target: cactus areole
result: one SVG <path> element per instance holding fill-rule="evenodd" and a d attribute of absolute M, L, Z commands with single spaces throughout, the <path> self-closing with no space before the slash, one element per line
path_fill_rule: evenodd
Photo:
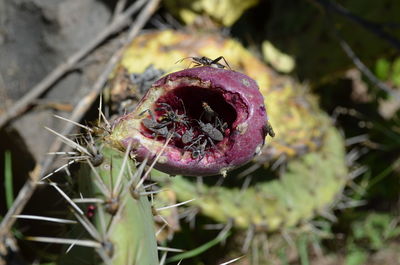
<path fill-rule="evenodd" d="M 191 176 L 202 176 L 222 174 L 247 162 L 260 151 L 263 146 L 268 122 L 263 98 L 255 81 L 244 74 L 230 70 L 204 66 L 179 71 L 169 74 L 154 83 L 137 107 L 135 111 L 119 118 L 113 123 L 113 129 L 109 139 L 112 144 L 124 150 L 130 145 L 132 154 L 140 161 L 148 156 L 150 163 L 160 154 L 154 168 L 173 175 L 179 174 Z"/>

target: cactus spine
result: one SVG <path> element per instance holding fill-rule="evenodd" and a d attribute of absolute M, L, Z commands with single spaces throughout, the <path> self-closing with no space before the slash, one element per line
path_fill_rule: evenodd
<path fill-rule="evenodd" d="M 300 85 L 290 78 L 274 74 L 261 62 L 235 41 L 231 39 L 224 39 L 217 35 L 200 33 L 185 33 L 169 30 L 164 30 L 142 35 L 131 44 L 120 63 L 120 67 L 130 73 L 141 73 L 149 64 L 154 64 L 155 68 L 168 72 L 188 65 L 171 64 L 176 60 L 197 54 L 197 56 L 206 55 L 213 59 L 223 55 L 227 58 L 232 69 L 243 72 L 256 80 L 265 99 L 265 103 L 270 121 L 277 135 L 272 141 L 269 137 L 261 155 L 254 160 L 260 170 L 258 183 L 244 190 L 239 187 L 216 187 L 196 184 L 189 179 L 178 177 L 164 182 L 166 186 L 176 193 L 176 197 L 182 201 L 192 198 L 194 193 L 198 197 L 193 203 L 201 209 L 201 213 L 223 223 L 234 218 L 236 228 L 246 229 L 254 225 L 266 231 L 279 231 L 284 228 L 293 227 L 303 221 L 307 221 L 319 214 L 329 216 L 331 208 L 340 195 L 347 182 L 347 172 L 343 139 L 335 128 L 327 115 L 319 108 L 317 100 L 307 92 L 307 87 Z M 280 178 L 272 181 L 267 180 L 267 172 L 260 169 L 270 166 L 273 162 L 287 165 L 287 170 L 281 172 Z M 118 92 L 119 86 L 111 86 L 109 90 Z M 227 177 L 236 178 L 233 174 Z M 145 53 L 150 56 L 140 56 Z"/>
<path fill-rule="evenodd" d="M 158 264 L 158 257 L 152 210 L 147 195 L 141 195 L 144 191 L 143 185 L 139 183 L 145 165 L 137 169 L 134 161 L 127 155 L 106 144 L 99 149 L 99 153 L 104 157 L 102 163 L 95 168 L 91 162 L 83 163 L 77 175 L 79 190 L 82 198 L 96 198 L 104 203 L 97 203 L 91 223 L 97 232 L 99 246 L 96 250 L 100 255 L 102 261 L 90 251 L 84 251 L 76 247 L 71 253 L 65 254 L 60 263 L 65 264 L 75 264 L 79 260 L 95 264 L 134 265 L 138 264 L 149 265 Z M 79 236 L 81 232 L 73 232 Z M 89 220 L 89 218 L 80 216 L 84 219 Z"/>

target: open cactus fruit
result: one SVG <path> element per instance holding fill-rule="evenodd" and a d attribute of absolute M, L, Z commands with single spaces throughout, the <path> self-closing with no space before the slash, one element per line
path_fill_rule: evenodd
<path fill-rule="evenodd" d="M 94 242 L 90 241 L 99 257 L 81 248 L 74 248 L 62 257 L 62 264 L 78 264 L 83 252 L 89 264 L 97 264 L 100 258 L 104 264 L 158 264 L 157 240 L 163 246 L 168 238 L 180 230 L 180 214 L 195 207 L 196 214 L 191 217 L 194 221 L 197 215 L 235 229 L 229 240 L 241 242 L 241 233 L 254 233 L 254 242 L 266 232 L 271 233 L 282 231 L 304 231 L 300 227 L 319 215 L 330 217 L 347 181 L 347 172 L 343 139 L 328 117 L 319 107 L 315 97 L 305 91 L 303 86 L 288 77 L 278 76 L 236 41 L 211 34 L 192 34 L 169 30 L 146 33 L 134 40 L 125 52 L 110 78 L 109 86 L 104 94 L 105 102 L 117 116 L 104 125 L 99 122 L 100 132 L 90 130 L 87 139 L 90 160 L 81 164 L 77 179 L 80 198 L 95 199 L 97 209 L 88 221 L 83 213 L 76 213 L 83 224 L 81 231 L 73 230 L 68 238 L 83 234 L 94 238 Z M 91 158 L 101 153 L 103 160 L 98 163 Z M 220 175 L 216 177 L 196 178 L 185 176 L 207 176 Z M 223 55 L 229 63 L 222 61 L 221 50 L 227 53 Z M 249 164 L 238 170 L 233 170 L 251 160 Z M 162 233 L 156 236 L 156 226 Z M 86 240 L 80 245 L 88 246 Z"/>
<path fill-rule="evenodd" d="M 191 176 L 203 176 L 219 174 L 225 175 L 228 170 L 235 168 L 247 162 L 259 153 L 264 144 L 264 140 L 269 128 L 263 97 L 255 81 L 244 74 L 228 69 L 222 69 L 220 64 L 219 67 L 205 66 L 191 68 L 169 74 L 154 83 L 133 112 L 121 117 L 114 123 L 112 133 L 109 139 L 116 146 L 120 146 L 125 150 L 129 145 L 137 160 L 142 160 L 149 157 L 149 164 L 160 154 L 156 163 L 155 168 L 170 174 L 181 174 Z"/>

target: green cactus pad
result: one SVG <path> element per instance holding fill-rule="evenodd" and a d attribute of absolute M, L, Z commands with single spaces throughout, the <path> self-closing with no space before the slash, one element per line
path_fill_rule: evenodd
<path fill-rule="evenodd" d="M 288 227 L 293 227 L 301 222 L 312 219 L 318 212 L 322 213 L 332 207 L 335 200 L 339 196 L 346 182 L 347 173 L 344 156 L 343 140 L 335 128 L 329 128 L 324 137 L 324 145 L 320 150 L 311 152 L 288 163 L 287 171 L 278 179 L 259 183 L 242 191 L 238 188 L 216 187 L 196 184 L 192 181 L 181 176 L 177 176 L 166 183 L 165 188 L 175 191 L 179 201 L 183 201 L 196 198 L 191 204 L 197 206 L 203 214 L 219 222 L 225 223 L 233 218 L 235 227 L 244 229 L 254 224 L 258 230 L 273 231 Z"/>
<path fill-rule="evenodd" d="M 104 157 L 103 163 L 99 166 L 93 169 L 87 164 L 83 163 L 76 177 L 78 180 L 80 195 L 84 198 L 97 198 L 105 201 L 104 205 L 98 202 L 91 221 L 101 236 L 103 252 L 108 255 L 113 265 L 158 264 L 157 242 L 155 236 L 155 229 L 151 206 L 147 196 L 139 196 L 134 199 L 129 191 L 129 186 L 135 186 L 139 180 L 138 176 L 133 182 L 129 180 L 136 171 L 136 164 L 128 157 L 127 162 L 122 177 L 121 188 L 116 200 L 117 209 L 112 215 L 110 208 L 114 205 L 110 203 L 109 197 L 103 195 L 101 191 L 94 183 L 96 179 L 96 173 L 102 179 L 107 189 L 112 190 L 115 186 L 119 175 L 123 169 L 123 165 L 124 154 L 110 147 L 106 144 L 101 148 L 100 152 Z M 82 251 L 82 248 L 76 247 L 69 253 L 64 255 L 60 264 L 77 264 L 83 260 L 88 264 L 101 264 L 100 258 L 91 251 Z M 82 236 L 83 227 L 80 231 L 74 231 L 75 236 Z"/>

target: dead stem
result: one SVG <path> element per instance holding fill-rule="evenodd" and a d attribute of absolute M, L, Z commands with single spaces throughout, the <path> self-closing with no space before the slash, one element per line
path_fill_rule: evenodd
<path fill-rule="evenodd" d="M 140 8 L 140 4 L 145 1 L 138 1 L 115 19 L 99 36 L 86 46 L 68 59 L 68 61 L 58 67 L 36 86 L 24 97 L 19 101 L 5 114 L 0 119 L 0 128 L 4 126 L 9 120 L 20 114 L 30 102 L 42 93 L 68 71 L 71 67 L 111 34 L 115 32 L 126 25 L 130 22 L 130 16 Z M 93 101 L 96 99 L 114 66 L 120 58 L 125 48 L 137 35 L 151 16 L 156 10 L 159 4 L 160 0 L 151 0 L 140 13 L 133 24 L 122 46 L 109 60 L 103 72 L 97 80 L 93 87 L 91 92 L 84 97 L 77 105 L 74 111 L 69 119 L 73 121 L 79 121 L 88 109 Z M 20 214 L 31 197 L 35 189 L 38 182 L 48 169 L 54 160 L 54 155 L 53 158 L 49 157 L 42 163 L 38 163 L 30 175 L 30 179 L 28 179 L 20 191 L 12 206 L 4 217 L 0 225 L 0 244 L 4 243 L 8 234 L 16 219 L 13 216 Z M 51 146 L 50 151 L 59 151 L 62 145 L 61 141 L 57 139 Z M 73 130 L 73 124 L 68 124 L 62 132 L 62 135 L 66 135 Z"/>
<path fill-rule="evenodd" d="M 126 0 L 118 0 L 118 2 L 116 4 L 113 15 L 113 20 L 117 18 L 122 12 L 125 7 L 126 3 Z"/>
<path fill-rule="evenodd" d="M 127 46 L 139 32 L 144 25 L 150 17 L 155 11 L 158 6 L 159 0 L 151 0 L 146 6 L 138 16 L 124 41 L 123 45 L 110 59 L 105 67 L 104 71 L 101 74 L 94 85 L 92 89 L 75 107 L 73 112 L 69 118 L 69 120 L 75 121 L 79 121 L 87 111 L 94 101 L 97 98 L 114 67 L 121 57 L 123 52 Z M 56 151 L 60 150 L 62 146 L 62 142 L 57 138 L 52 144 L 50 148 L 50 152 Z M 43 164 L 42 172 L 47 171 L 50 166 L 55 159 L 51 157 L 47 157 Z M 62 135 L 66 135 L 70 133 L 73 128 L 73 124 L 67 124 L 64 128 L 61 133 Z"/>
<path fill-rule="evenodd" d="M 131 15 L 138 11 L 145 1 L 142 0 L 137 2 L 113 20 L 111 24 L 109 25 L 90 42 L 81 49 L 68 58 L 65 62 L 59 65 L 38 84 L 32 88 L 29 92 L 12 106 L 0 118 L 0 128 L 2 127 L 12 119 L 24 112 L 30 103 L 44 92 L 67 72 L 73 68 L 75 64 L 87 55 L 100 44 L 112 34 L 113 34 L 130 23 L 130 19 Z"/>

